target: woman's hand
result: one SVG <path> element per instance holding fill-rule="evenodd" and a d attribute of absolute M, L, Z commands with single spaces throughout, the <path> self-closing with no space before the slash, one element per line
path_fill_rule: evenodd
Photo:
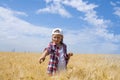
<path fill-rule="evenodd" d="M 73 57 L 73 53 L 68 53 L 68 57 L 69 59 L 72 55 Z"/>
<path fill-rule="evenodd" d="M 45 49 L 39 60 L 40 65 L 42 62 L 44 62 L 45 58 L 48 54 L 48 51 L 46 50 Z"/>
<path fill-rule="evenodd" d="M 40 65 L 42 62 L 44 62 L 45 58 L 46 57 L 41 57 L 39 60 Z"/>

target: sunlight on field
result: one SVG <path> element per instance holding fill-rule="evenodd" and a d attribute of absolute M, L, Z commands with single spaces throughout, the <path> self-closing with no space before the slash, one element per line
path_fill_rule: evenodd
<path fill-rule="evenodd" d="M 51 77 L 49 77 L 46 73 L 47 66 L 49 57 L 47 57 L 46 61 L 41 64 L 38 63 L 39 58 L 41 54 L 27 53 L 20 53 L 0 52 L 0 80 L 120 80 L 120 55 L 118 54 L 112 55 L 114 54 L 109 55 L 111 54 L 74 54 L 70 60 L 68 66 L 68 68 L 66 72 L 63 72 L 57 76 Z"/>

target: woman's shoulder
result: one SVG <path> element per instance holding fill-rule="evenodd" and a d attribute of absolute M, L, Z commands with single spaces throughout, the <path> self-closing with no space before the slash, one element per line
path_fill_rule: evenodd
<path fill-rule="evenodd" d="M 48 48 L 49 47 L 53 46 L 52 42 L 49 42 L 48 44 Z"/>
<path fill-rule="evenodd" d="M 64 43 L 61 44 L 66 47 L 68 46 Z"/>

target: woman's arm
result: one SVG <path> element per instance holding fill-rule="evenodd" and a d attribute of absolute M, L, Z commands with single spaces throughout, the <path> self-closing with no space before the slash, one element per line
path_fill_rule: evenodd
<path fill-rule="evenodd" d="M 45 50 L 42 54 L 39 60 L 40 65 L 42 62 L 44 62 L 45 59 L 47 55 L 49 55 L 47 50 Z"/>

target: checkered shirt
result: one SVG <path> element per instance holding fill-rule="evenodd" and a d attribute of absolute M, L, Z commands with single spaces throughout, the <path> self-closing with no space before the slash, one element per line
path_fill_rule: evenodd
<path fill-rule="evenodd" d="M 47 50 L 50 56 L 50 61 L 49 59 L 48 67 L 47 71 L 48 73 L 53 75 L 57 72 L 58 68 L 59 57 L 58 53 L 57 49 L 58 50 L 56 45 L 51 42 L 50 42 L 47 48 L 44 49 Z M 67 47 L 63 42 L 62 44 L 64 55 L 65 60 L 66 64 L 66 69 L 67 67 L 67 65 L 69 58 L 67 54 Z"/>

